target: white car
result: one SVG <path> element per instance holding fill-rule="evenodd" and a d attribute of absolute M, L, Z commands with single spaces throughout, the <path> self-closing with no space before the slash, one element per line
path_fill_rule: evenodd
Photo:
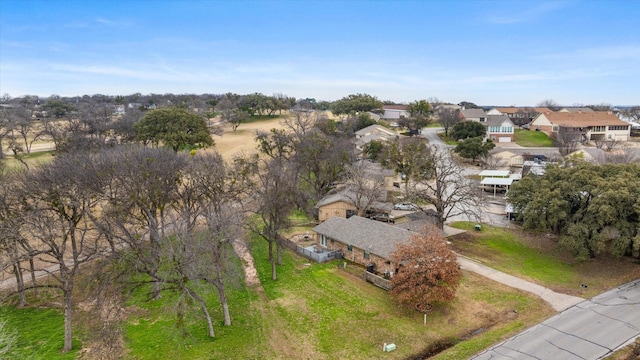
<path fill-rule="evenodd" d="M 403 203 L 398 203 L 394 205 L 394 210 L 409 211 L 416 211 L 420 209 L 418 206 L 412 203 L 408 202 L 401 202 Z"/>

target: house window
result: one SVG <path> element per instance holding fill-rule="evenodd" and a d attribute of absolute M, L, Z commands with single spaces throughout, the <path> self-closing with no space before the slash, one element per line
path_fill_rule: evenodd
<path fill-rule="evenodd" d="M 614 130 L 628 130 L 628 126 L 609 126 L 609 130 L 613 131 Z"/>
<path fill-rule="evenodd" d="M 552 127 L 552 131 L 554 132 L 558 132 L 559 130 L 559 126 L 555 125 Z"/>
<path fill-rule="evenodd" d="M 326 247 L 327 245 L 327 240 L 325 235 L 321 235 L 321 246 Z"/>
<path fill-rule="evenodd" d="M 347 250 L 351 252 L 352 250 L 353 252 L 353 246 L 352 245 L 348 245 L 347 248 Z"/>
<path fill-rule="evenodd" d="M 593 132 L 604 132 L 606 131 L 606 127 L 604 126 L 594 126 L 592 129 Z"/>
<path fill-rule="evenodd" d="M 363 256 L 365 259 L 369 259 L 370 257 L 370 252 L 368 250 L 364 250 L 364 252 Z"/>

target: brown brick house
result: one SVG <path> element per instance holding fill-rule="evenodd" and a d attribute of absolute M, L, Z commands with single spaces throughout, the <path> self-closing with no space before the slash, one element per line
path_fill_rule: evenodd
<path fill-rule="evenodd" d="M 350 218 L 333 217 L 317 226 L 313 230 L 317 235 L 321 246 L 331 250 L 341 250 L 344 258 L 366 267 L 372 265 L 375 273 L 394 275 L 398 266 L 390 261 L 391 254 L 394 252 L 396 244 L 408 242 L 411 236 L 418 233 L 376 221 L 352 215 Z"/>

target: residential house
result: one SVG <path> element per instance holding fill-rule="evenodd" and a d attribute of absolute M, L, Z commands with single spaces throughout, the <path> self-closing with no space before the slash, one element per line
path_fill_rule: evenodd
<path fill-rule="evenodd" d="M 566 107 L 559 110 L 558 111 L 558 112 L 571 113 L 575 113 L 579 112 L 586 113 L 591 113 L 596 112 L 592 109 L 587 107 Z"/>
<path fill-rule="evenodd" d="M 460 113 L 462 117 L 465 121 L 473 121 L 485 123 L 487 119 L 485 111 L 482 109 L 461 109 Z"/>
<path fill-rule="evenodd" d="M 390 120 L 395 120 L 409 117 L 409 114 L 407 110 L 407 105 L 383 105 L 384 114 L 380 117 L 383 119 Z"/>
<path fill-rule="evenodd" d="M 495 162 L 498 168 L 507 167 L 522 167 L 524 161 L 523 156 L 510 151 L 498 149 L 490 154 L 495 160 Z"/>
<path fill-rule="evenodd" d="M 514 142 L 514 124 L 507 115 L 487 115 L 487 121 L 482 123 L 487 129 L 486 138 L 490 139 L 494 142 L 503 143 Z"/>
<path fill-rule="evenodd" d="M 580 112 L 552 112 L 550 113 L 542 113 L 537 116 L 531 124 L 531 129 L 543 131 L 553 137 L 564 136 L 574 137 L 577 141 L 586 142 L 594 140 L 604 140 L 627 141 L 630 136 L 630 124 L 621 120 L 611 112 L 592 112 L 588 113 Z"/>
<path fill-rule="evenodd" d="M 542 107 L 497 107 L 490 109 L 487 113 L 487 115 L 507 115 L 511 120 L 514 124 L 514 126 L 525 127 L 539 114 L 542 113 L 553 112 L 550 109 Z"/>
<path fill-rule="evenodd" d="M 334 217 L 349 218 L 352 216 L 357 215 L 357 210 L 355 203 L 356 196 L 349 189 L 342 187 L 331 192 L 321 199 L 316 205 L 318 213 L 318 219 L 321 223 Z M 390 214 L 394 208 L 391 204 L 384 201 L 386 197 L 386 191 L 382 191 L 378 200 L 371 203 L 369 211 L 375 213 L 379 213 Z M 369 200 L 365 199 L 366 203 Z"/>
<path fill-rule="evenodd" d="M 321 246 L 330 250 L 341 250 L 344 258 L 366 267 L 376 273 L 392 276 L 397 272 L 398 266 L 391 261 L 391 256 L 395 250 L 396 245 L 407 243 L 412 235 L 418 235 L 418 233 L 376 221 L 357 216 L 352 216 L 347 219 L 334 217 L 316 226 L 313 230 L 317 235 Z"/>
<path fill-rule="evenodd" d="M 434 107 L 434 109 L 436 112 L 440 110 L 446 109 L 457 110 L 461 110 L 462 108 L 461 106 L 453 104 L 439 104 Z"/>
<path fill-rule="evenodd" d="M 115 105 L 114 108 L 113 115 L 119 116 L 120 115 L 124 115 L 125 113 L 125 105 Z"/>
<path fill-rule="evenodd" d="M 361 152 L 364 148 L 365 145 L 372 141 L 381 141 L 386 142 L 397 138 L 398 136 L 396 132 L 383 126 L 374 124 L 359 130 L 355 132 L 356 140 L 356 149 Z"/>

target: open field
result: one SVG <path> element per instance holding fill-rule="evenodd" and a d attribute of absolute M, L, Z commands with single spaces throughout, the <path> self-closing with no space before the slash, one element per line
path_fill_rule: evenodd
<path fill-rule="evenodd" d="M 257 131 L 259 130 L 268 131 L 273 128 L 282 128 L 281 118 L 256 121 L 241 124 L 235 132 L 233 132 L 231 126 L 227 124 L 224 127 L 224 132 L 222 136 L 213 135 L 215 143 L 214 149 L 220 153 L 224 158 L 229 159 L 235 154 L 245 152 L 250 152 L 258 150 L 254 139 Z"/>

